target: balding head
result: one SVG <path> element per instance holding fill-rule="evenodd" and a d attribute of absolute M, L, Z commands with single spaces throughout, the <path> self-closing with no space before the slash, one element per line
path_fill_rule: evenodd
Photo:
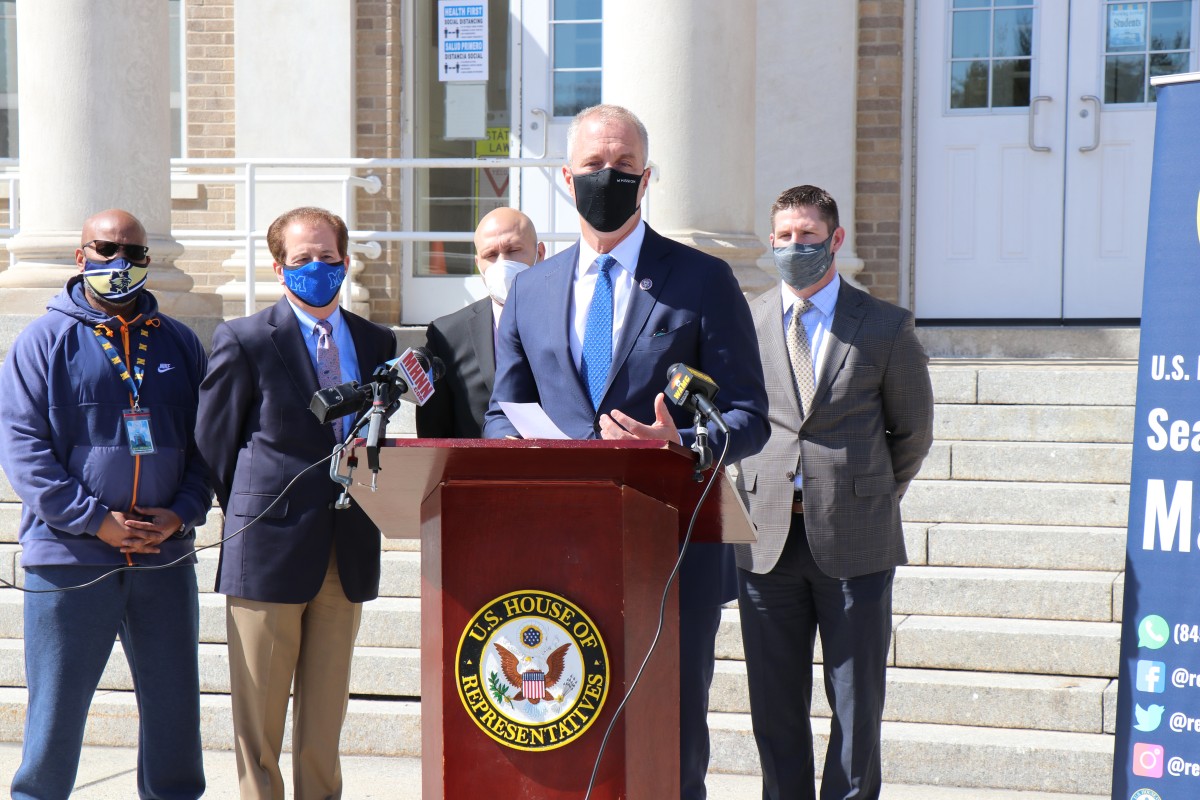
<path fill-rule="evenodd" d="M 475 232 L 476 264 L 482 274 L 498 259 L 506 259 L 530 265 L 544 257 L 544 246 L 537 241 L 537 235 L 531 220 L 522 212 L 512 208 L 502 207 L 489 212 L 480 222 Z"/>
<path fill-rule="evenodd" d="M 98 239 L 123 244 L 147 245 L 147 235 L 144 227 L 138 219 L 128 212 L 120 209 L 110 209 L 98 213 L 88 218 L 83 224 L 81 234 L 81 246 Z"/>

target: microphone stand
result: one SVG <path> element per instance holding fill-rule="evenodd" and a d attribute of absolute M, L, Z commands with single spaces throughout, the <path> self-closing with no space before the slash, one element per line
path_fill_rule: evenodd
<path fill-rule="evenodd" d="M 709 433 L 705 416 L 698 410 L 694 413 L 695 440 L 691 448 L 698 457 L 694 466 L 693 480 L 698 483 L 703 481 L 703 472 L 712 466 L 713 458 L 708 443 Z"/>
<path fill-rule="evenodd" d="M 358 433 L 368 422 L 374 411 L 373 405 L 358 418 L 343 441 L 334 446 L 330 462 L 329 475 L 332 480 L 342 486 L 342 490 L 338 498 L 332 505 L 333 510 L 344 510 L 350 507 L 349 489 L 352 484 L 352 475 L 358 464 L 357 456 L 352 452 L 347 458 L 347 472 L 343 475 L 339 470 L 339 460 L 337 456 L 356 438 Z"/>

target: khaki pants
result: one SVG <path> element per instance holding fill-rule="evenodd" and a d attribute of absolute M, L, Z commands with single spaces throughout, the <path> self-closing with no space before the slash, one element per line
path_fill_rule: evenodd
<path fill-rule="evenodd" d="M 241 800 L 284 800 L 284 786 L 279 766 L 289 694 L 294 694 L 292 743 L 294 796 L 297 800 L 312 800 L 341 797 L 342 783 L 338 747 L 348 702 L 349 680 L 354 642 L 359 628 L 362 604 L 349 602 L 341 586 L 335 556 L 331 555 L 326 578 L 316 597 L 304 604 L 269 603 L 227 596 L 227 630 L 236 756 Z"/>

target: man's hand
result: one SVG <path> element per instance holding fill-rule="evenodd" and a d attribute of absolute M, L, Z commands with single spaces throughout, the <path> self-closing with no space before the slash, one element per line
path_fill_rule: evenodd
<path fill-rule="evenodd" d="M 144 552 L 158 552 L 155 550 L 143 550 L 147 545 L 146 537 L 143 533 L 127 527 L 128 520 L 122 512 L 110 511 L 103 520 L 101 526 L 96 535 L 100 539 L 114 548 L 125 554 Z"/>
<path fill-rule="evenodd" d="M 640 423 L 619 410 L 614 409 L 611 415 L 603 415 L 600 420 L 601 438 L 608 440 L 629 439 L 660 440 L 672 442 L 677 444 L 681 442 L 680 436 L 668 409 L 665 394 L 659 392 L 654 401 L 655 419 L 650 425 Z"/>
<path fill-rule="evenodd" d="M 122 553 L 147 554 L 159 553 L 159 544 L 179 530 L 182 521 L 174 511 L 164 508 L 135 506 L 133 510 L 141 519 L 118 512 L 110 512 L 109 518 L 120 527 L 120 534 L 110 527 L 106 535 L 109 519 L 105 520 L 98 535 L 102 540 L 119 549 Z"/>

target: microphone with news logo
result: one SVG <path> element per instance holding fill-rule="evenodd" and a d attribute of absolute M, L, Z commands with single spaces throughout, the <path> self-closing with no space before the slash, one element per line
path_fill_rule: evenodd
<path fill-rule="evenodd" d="M 709 375 L 677 362 L 669 367 L 667 375 L 668 384 L 665 393 L 675 404 L 709 419 L 725 434 L 729 435 L 729 429 L 713 402 L 719 388 Z"/>

